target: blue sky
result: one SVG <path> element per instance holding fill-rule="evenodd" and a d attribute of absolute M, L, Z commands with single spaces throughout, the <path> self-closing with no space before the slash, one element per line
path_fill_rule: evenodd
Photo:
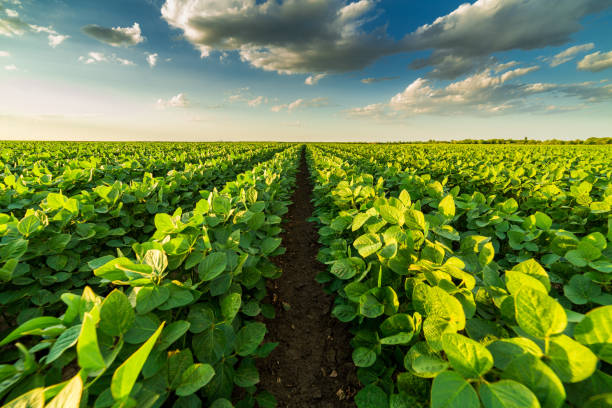
<path fill-rule="evenodd" d="M 402 0 L 125 0 L 121 1 L 59 0 L 0 0 L 0 131 L 3 138 L 91 140 L 354 140 L 358 141 L 481 138 L 574 138 L 612 136 L 612 0 L 481 0 L 466 4 L 456 1 L 409 2 Z"/>

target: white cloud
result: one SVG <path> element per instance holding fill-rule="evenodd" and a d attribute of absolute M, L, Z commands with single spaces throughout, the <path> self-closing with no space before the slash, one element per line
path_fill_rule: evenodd
<path fill-rule="evenodd" d="M 422 78 L 415 80 L 403 91 L 392 97 L 389 102 L 369 105 L 348 110 L 348 116 L 376 118 L 392 118 L 399 119 L 423 114 L 446 115 L 477 114 L 482 115 L 521 112 L 546 112 L 566 110 L 569 108 L 550 109 L 550 104 L 543 104 L 537 96 L 542 95 L 558 98 L 565 102 L 572 102 L 576 99 L 590 104 L 612 99 L 612 85 L 603 85 L 591 82 L 575 84 L 523 83 L 512 81 L 536 70 L 538 66 L 511 70 L 500 75 L 496 74 L 494 69 L 488 69 L 443 87 L 436 87 L 432 81 Z"/>
<path fill-rule="evenodd" d="M 251 107 L 256 107 L 262 104 L 263 103 L 267 103 L 267 98 L 264 98 L 263 96 L 259 96 L 255 98 L 248 101 L 247 102 L 248 106 Z"/>
<path fill-rule="evenodd" d="M 9 52 L 5 51 L 0 51 L 0 57 L 10 57 L 11 54 Z"/>
<path fill-rule="evenodd" d="M 268 103 L 268 98 L 261 96 L 256 96 L 251 92 L 250 87 L 245 87 L 234 90 L 231 95 L 227 97 L 226 101 L 232 104 L 237 103 L 246 103 L 250 107 L 256 107 Z"/>
<path fill-rule="evenodd" d="M 135 22 L 132 27 L 112 27 L 114 28 L 103 27 L 96 25 L 88 25 L 82 28 L 82 31 L 86 34 L 96 39 L 101 42 L 108 44 L 114 47 L 127 47 L 139 44 L 144 41 L 139 23 Z"/>
<path fill-rule="evenodd" d="M 582 52 L 588 51 L 594 48 L 594 43 L 588 43 L 581 45 L 573 46 L 553 56 L 550 62 L 550 66 L 553 67 L 563 64 L 571 60 L 578 54 Z"/>
<path fill-rule="evenodd" d="M 327 74 L 323 73 L 322 74 L 318 74 L 313 76 L 312 75 L 307 77 L 305 81 L 305 84 L 308 85 L 316 85 L 319 81 L 327 76 Z"/>
<path fill-rule="evenodd" d="M 167 100 L 162 99 L 158 99 L 157 104 L 158 109 L 174 108 L 185 108 L 189 106 L 189 102 L 184 93 L 180 93 Z"/>
<path fill-rule="evenodd" d="M 30 25 L 23 21 L 18 15 L 14 15 L 10 10 L 3 10 L 0 5 L 0 35 L 8 37 L 19 36 L 30 30 Z"/>
<path fill-rule="evenodd" d="M 4 9 L 6 17 L 0 16 L 0 35 L 10 37 L 23 35 L 27 32 L 44 33 L 48 34 L 48 42 L 50 47 L 55 48 L 68 38 L 69 36 L 60 34 L 51 27 L 45 27 L 27 23 L 20 18 L 17 11 L 9 9 Z M 14 2 L 12 4 L 19 5 L 22 3 Z M 0 12 L 3 11 L 0 5 Z"/>
<path fill-rule="evenodd" d="M 135 64 L 133 61 L 117 57 L 116 60 L 120 65 L 134 66 Z"/>
<path fill-rule="evenodd" d="M 156 53 L 147 53 L 147 55 L 146 60 L 149 65 L 151 68 L 155 67 L 158 61 L 158 54 Z"/>
<path fill-rule="evenodd" d="M 513 67 L 520 64 L 516 61 L 508 61 L 510 62 L 496 64 L 493 68 L 494 72 L 497 73 L 504 71 Z"/>
<path fill-rule="evenodd" d="M 270 111 L 276 112 L 280 112 L 286 110 L 290 112 L 301 109 L 310 108 L 315 108 L 327 106 L 330 104 L 328 98 L 322 97 L 316 97 L 318 98 L 308 99 L 308 100 L 300 98 L 290 103 L 279 105 L 273 106 Z"/>
<path fill-rule="evenodd" d="M 364 24 L 370 21 L 376 6 L 377 0 L 360 0 L 348 3 L 344 0 L 284 1 L 269 0 L 258 2 L 254 0 L 167 0 L 161 10 L 163 18 L 172 26 L 183 31 L 184 37 L 198 49 L 204 58 L 215 51 L 222 52 L 233 51 L 239 53 L 241 59 L 255 67 L 284 74 L 305 73 L 344 72 L 363 68 L 378 58 L 398 51 L 396 43 L 386 35 L 384 26 L 369 32 L 364 30 Z"/>
<path fill-rule="evenodd" d="M 597 51 L 597 52 L 587 55 L 580 61 L 578 62 L 577 67 L 580 70 L 585 70 L 593 72 L 598 72 L 612 67 L 612 51 L 601 53 L 601 51 Z"/>
<path fill-rule="evenodd" d="M 443 67 L 453 66 L 454 70 L 448 70 L 456 77 L 481 68 L 481 58 L 485 58 L 496 52 L 506 51 L 516 49 L 528 50 L 567 43 L 572 35 L 581 29 L 580 21 L 587 15 L 599 12 L 612 5 L 612 0 L 479 0 L 473 3 L 465 3 L 447 15 L 438 18 L 430 24 L 423 25 L 403 39 L 405 48 L 414 50 L 433 49 L 432 55 L 414 63 L 415 68 L 422 68 L 426 66 Z M 450 73 L 445 79 L 451 79 Z M 438 77 L 442 77 L 443 71 Z"/>
<path fill-rule="evenodd" d="M 106 62 L 108 61 L 106 57 L 103 53 L 95 52 L 89 52 L 87 56 L 80 56 L 78 59 L 79 61 L 84 63 L 85 64 L 92 64 L 100 62 Z"/>
<path fill-rule="evenodd" d="M 10 71 L 14 71 L 18 70 L 17 66 L 13 64 L 9 65 L 6 65 L 4 68 L 5 70 Z"/>
<path fill-rule="evenodd" d="M 48 38 L 49 44 L 50 47 L 55 48 L 65 41 L 67 39 L 71 37 L 67 35 L 53 34 L 49 34 Z"/>
<path fill-rule="evenodd" d="M 108 55 L 108 56 L 103 53 L 99 52 L 90 52 L 85 56 L 79 56 L 78 61 L 88 65 L 92 64 L 101 63 L 113 63 L 121 65 L 130 66 L 136 65 L 133 61 L 119 57 L 114 54 Z"/>

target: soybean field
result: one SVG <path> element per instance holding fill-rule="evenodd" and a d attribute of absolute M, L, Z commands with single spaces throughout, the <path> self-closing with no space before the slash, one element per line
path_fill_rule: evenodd
<path fill-rule="evenodd" d="M 442 408 L 612 408 L 612 147 L 580 145 L 205 143 L 124 143 L 0 142 L 0 404 L 6 407 L 80 407 L 271 408 L 275 407 Z"/>

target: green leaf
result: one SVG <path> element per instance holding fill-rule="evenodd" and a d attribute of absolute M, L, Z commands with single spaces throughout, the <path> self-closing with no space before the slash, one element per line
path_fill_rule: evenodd
<path fill-rule="evenodd" d="M 480 408 L 480 404 L 477 393 L 472 387 L 462 376 L 455 372 L 451 371 L 446 371 L 438 375 L 433 382 L 431 392 L 431 408 Z"/>
<path fill-rule="evenodd" d="M 198 273 L 200 277 L 203 281 L 208 281 L 212 280 L 221 274 L 225 269 L 227 265 L 227 256 L 225 252 L 212 252 L 204 258 L 204 260 L 199 264 L 198 269 Z"/>
<path fill-rule="evenodd" d="M 161 335 L 158 343 L 155 350 L 164 350 L 171 346 L 175 342 L 181 338 L 189 329 L 191 324 L 187 321 L 183 320 L 178 320 L 173 322 L 164 328 Z"/>
<path fill-rule="evenodd" d="M 179 396 L 187 396 L 194 393 L 209 383 L 215 374 L 213 367 L 207 364 L 193 364 L 182 373 L 180 383 L 175 393 Z"/>
<path fill-rule="evenodd" d="M 514 380 L 528 387 L 536 396 L 540 402 L 543 408 L 560 408 L 566 397 L 565 389 L 562 383 L 550 367 L 549 367 L 538 358 L 531 354 L 525 354 L 514 359 L 506 368 L 502 373 L 502 378 Z"/>
<path fill-rule="evenodd" d="M 122 292 L 116 289 L 115 289 L 105 298 L 101 305 L 100 312 L 100 320 L 99 327 L 101 331 L 110 336 L 118 336 L 126 333 L 135 321 L 135 313 L 126 295 Z"/>
<path fill-rule="evenodd" d="M 442 360 L 438 357 L 434 355 L 420 355 L 412 362 L 411 367 L 415 374 L 421 377 L 428 378 L 434 378 L 440 373 L 447 370 L 449 366 L 447 362 Z"/>
<path fill-rule="evenodd" d="M 546 294 L 549 292 L 544 285 L 537 279 L 531 276 L 521 272 L 513 270 L 505 271 L 505 281 L 506 287 L 510 293 L 510 294 L 515 295 L 523 288 L 528 287 Z"/>
<path fill-rule="evenodd" d="M 382 389 L 375 385 L 371 384 L 363 388 L 355 397 L 355 402 L 358 408 L 388 408 L 389 404 L 388 397 L 386 393 Z"/>
<path fill-rule="evenodd" d="M 234 383 L 240 387 L 244 388 L 251 387 L 259 383 L 260 379 L 259 373 L 255 365 L 253 360 L 249 359 L 244 359 L 238 368 L 235 372 Z"/>
<path fill-rule="evenodd" d="M 341 304 L 335 306 L 332 311 L 332 315 L 342 322 L 346 323 L 351 321 L 355 319 L 358 315 L 357 311 L 354 306 Z"/>
<path fill-rule="evenodd" d="M 584 408 L 608 408 L 612 407 L 612 393 L 605 393 L 607 394 L 602 394 L 591 397 L 587 402 Z"/>
<path fill-rule="evenodd" d="M 373 350 L 363 347 L 359 347 L 354 350 L 352 354 L 352 358 L 354 363 L 357 367 L 369 367 L 373 365 L 376 361 L 376 354 Z"/>
<path fill-rule="evenodd" d="M 485 383 L 481 384 L 479 389 L 480 397 L 485 408 L 540 408 L 540 403 L 530 389 L 519 383 L 511 380 L 502 380 L 498 382 L 489 384 Z"/>
<path fill-rule="evenodd" d="M 240 309 L 242 302 L 240 293 L 231 293 L 222 297 L 221 302 L 220 300 L 221 311 L 224 318 L 229 321 L 232 321 L 237 314 Z"/>
<path fill-rule="evenodd" d="M 601 294 L 601 288 L 588 277 L 583 275 L 573 275 L 568 284 L 564 285 L 564 294 L 573 304 L 583 305 L 593 301 L 598 296 Z"/>
<path fill-rule="evenodd" d="M 602 233 L 598 232 L 593 232 L 595 233 L 591 233 L 582 239 L 584 241 L 588 242 L 600 250 L 604 250 L 607 246 L 607 243 L 606 238 Z"/>
<path fill-rule="evenodd" d="M 368 233 L 359 237 L 354 241 L 353 245 L 358 251 L 361 257 L 366 258 L 371 255 L 375 253 L 383 246 L 378 235 L 370 233 Z"/>
<path fill-rule="evenodd" d="M 24 323 L 14 330 L 6 337 L 0 343 L 0 347 L 6 345 L 14 340 L 26 335 L 30 332 L 35 331 L 39 329 L 44 329 L 53 326 L 60 325 L 63 323 L 60 319 L 52 317 L 38 317 L 30 320 Z"/>
<path fill-rule="evenodd" d="M 134 323 L 125 335 L 125 339 L 126 343 L 131 344 L 139 344 L 143 342 L 151 336 L 156 330 L 159 324 L 159 321 L 154 314 L 149 314 L 147 315 L 140 315 L 136 316 Z"/>
<path fill-rule="evenodd" d="M 218 195 L 213 198 L 212 203 L 212 208 L 214 212 L 220 214 L 224 215 L 228 215 L 230 213 L 231 209 L 231 202 L 229 198 L 228 197 L 218 196 Z"/>
<path fill-rule="evenodd" d="M 491 242 L 486 242 L 482 247 L 479 253 L 478 257 L 480 265 L 484 267 L 486 265 L 493 261 L 495 253 L 494 248 Z"/>
<path fill-rule="evenodd" d="M 340 279 L 346 280 L 350 279 L 356 275 L 358 271 L 356 263 L 352 261 L 352 258 L 342 258 L 335 261 L 332 265 L 330 272 L 334 275 Z"/>
<path fill-rule="evenodd" d="M 536 226 L 541 229 L 545 230 L 549 230 L 551 228 L 552 224 L 552 219 L 547 215 L 539 211 L 534 214 L 536 221 Z"/>
<path fill-rule="evenodd" d="M 266 391 L 262 391 L 257 394 L 255 398 L 257 402 L 259 408 L 276 408 L 277 404 L 277 400 L 276 399 L 273 395 Z"/>
<path fill-rule="evenodd" d="M 612 364 L 612 306 L 603 306 L 592 310 L 586 314 L 582 321 L 575 326 L 574 331 L 574 336 L 577 341 L 588 347 L 601 359 L 609 364 Z"/>
<path fill-rule="evenodd" d="M 487 346 L 494 358 L 494 366 L 503 370 L 516 358 L 528 353 L 532 354 L 537 357 L 542 357 L 543 353 L 539 346 L 531 340 L 524 337 L 514 337 L 516 338 L 503 339 L 497 340 Z"/>
<path fill-rule="evenodd" d="M 438 205 L 438 210 L 443 216 L 447 218 L 451 218 L 455 216 L 455 203 L 452 195 L 448 194 L 450 195 L 448 195 L 442 199 Z"/>
<path fill-rule="evenodd" d="M 587 379 L 595 372 L 598 360 L 596 355 L 589 349 L 565 335 L 562 335 L 551 338 L 548 353 L 548 363 L 562 381 L 572 383 L 581 381 Z"/>
<path fill-rule="evenodd" d="M 520 327 L 528 334 L 537 338 L 543 339 L 552 335 L 561 333 L 567 325 L 567 318 L 563 307 L 553 298 L 542 292 L 525 286 L 515 297 L 515 317 Z"/>
<path fill-rule="evenodd" d="M 41 227 L 42 225 L 39 219 L 36 215 L 30 215 L 26 217 L 19 221 L 18 226 L 18 231 L 23 235 L 27 237 Z"/>
<path fill-rule="evenodd" d="M 80 333 L 77 344 L 78 365 L 85 370 L 91 372 L 95 372 L 106 367 L 106 364 L 100 351 L 96 330 L 96 324 L 94 318 L 90 312 L 85 313 Z"/>
<path fill-rule="evenodd" d="M 170 215 L 163 213 L 159 213 L 155 215 L 154 222 L 156 229 L 161 232 L 168 233 L 173 232 L 177 227 L 177 226 L 173 219 Z"/>
<path fill-rule="evenodd" d="M 379 208 L 379 212 L 382 218 L 387 222 L 391 224 L 397 224 L 401 226 L 404 224 L 404 215 L 402 211 L 396 207 L 389 205 L 381 205 Z"/>
<path fill-rule="evenodd" d="M 65 351 L 76 344 L 80 334 L 82 325 L 78 324 L 67 329 L 59 336 L 53 344 L 45 360 L 45 364 L 50 364 L 62 355 L 64 351 Z"/>
<path fill-rule="evenodd" d="M 404 214 L 405 218 L 405 226 L 411 230 L 416 230 L 425 231 L 427 224 L 425 220 L 424 214 L 420 211 L 412 209 L 408 209 Z"/>
<path fill-rule="evenodd" d="M 455 328 L 455 331 L 463 330 L 465 327 L 465 315 L 462 304 L 455 298 L 439 287 L 435 286 L 436 287 L 428 287 L 423 305 L 425 316 L 430 317 L 436 317 L 446 321 Z M 421 285 L 416 285 L 415 289 Z"/>
<path fill-rule="evenodd" d="M 255 323 L 248 323 L 238 331 L 235 343 L 235 350 L 237 354 L 244 357 L 253 353 L 262 342 L 266 333 L 266 326 L 262 323 L 257 322 Z"/>
<path fill-rule="evenodd" d="M 77 373 L 46 406 L 46 408 L 80 408 L 81 397 L 83 389 L 83 382 L 80 373 Z"/>
<path fill-rule="evenodd" d="M 530 276 L 531 277 L 536 279 L 542 283 L 546 289 L 546 293 L 551 290 L 551 286 L 548 274 L 544 268 L 536 261 L 534 259 L 530 259 L 517 264 L 511 270 L 520 272 Z"/>
<path fill-rule="evenodd" d="M 264 255 L 269 255 L 275 251 L 280 245 L 283 239 L 279 238 L 268 237 L 262 241 L 261 246 L 261 250 Z"/>
<path fill-rule="evenodd" d="M 128 397 L 134 386 L 142 368 L 145 363 L 150 352 L 162 331 L 165 323 L 162 323 L 151 337 L 135 352 L 124 362 L 116 369 L 112 377 L 111 384 L 111 392 L 115 401 L 121 401 Z"/>
<path fill-rule="evenodd" d="M 503 211 L 508 214 L 515 213 L 518 209 L 518 204 L 514 198 L 511 198 L 502 203 L 502 211 Z"/>
<path fill-rule="evenodd" d="M 442 335 L 442 345 L 448 359 L 453 369 L 454 369 L 466 378 L 471 378 L 476 379 L 481 377 L 489 371 L 493 366 L 493 357 L 486 347 L 475 341 L 459 334 L 455 333 L 450 333 Z"/>
<path fill-rule="evenodd" d="M 44 388 L 40 387 L 27 392 L 12 400 L 6 404 L 1 407 L 3 408 L 43 408 L 45 404 L 45 397 Z"/>
<path fill-rule="evenodd" d="M 139 314 L 145 314 L 154 310 L 168 300 L 170 293 L 169 289 L 164 286 L 144 286 L 134 288 L 134 292 L 136 293 L 136 312 Z"/>
<path fill-rule="evenodd" d="M 597 259 L 601 256 L 601 250 L 587 240 L 582 240 L 578 245 L 577 250 L 585 261 L 593 261 Z"/>
<path fill-rule="evenodd" d="M 564 257 L 572 264 L 578 267 L 584 267 L 586 266 L 588 262 L 587 261 L 578 250 L 570 250 L 565 253 Z"/>
<path fill-rule="evenodd" d="M 168 362 L 168 373 L 169 389 L 176 389 L 179 385 L 181 381 L 183 373 L 187 370 L 187 368 L 193 365 L 193 356 L 191 350 L 188 348 L 175 352 L 171 352 L 167 354 L 169 355 Z"/>

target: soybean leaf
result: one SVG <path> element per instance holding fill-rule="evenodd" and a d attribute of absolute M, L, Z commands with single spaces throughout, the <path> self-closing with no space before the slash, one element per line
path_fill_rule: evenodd
<path fill-rule="evenodd" d="M 100 310 L 100 322 L 99 326 L 101 331 L 111 336 L 117 336 L 125 334 L 133 324 L 135 319 L 135 313 L 126 295 L 122 292 L 116 289 L 108 295 L 102 303 Z"/>
<path fill-rule="evenodd" d="M 540 408 L 540 403 L 530 389 L 519 383 L 511 380 L 502 380 L 498 382 L 489 384 L 485 383 L 481 384 L 479 389 L 480 397 L 485 408 Z"/>
<path fill-rule="evenodd" d="M 592 310 L 586 314 L 582 321 L 575 326 L 574 331 L 574 336 L 577 341 L 588 347 L 601 359 L 609 364 L 612 364 L 612 306 L 604 306 Z"/>
<path fill-rule="evenodd" d="M 83 388 L 83 384 L 80 373 L 77 373 L 46 406 L 46 408 L 78 408 L 80 405 Z"/>
<path fill-rule="evenodd" d="M 448 333 L 442 336 L 442 345 L 448 359 L 453 369 L 454 369 L 466 378 L 479 378 L 488 372 L 493 366 L 493 357 L 486 347 L 475 341 L 459 334 L 455 333 Z"/>
<path fill-rule="evenodd" d="M 96 324 L 94 318 L 90 312 L 85 313 L 77 344 L 77 354 L 79 366 L 83 369 L 90 372 L 94 372 L 105 368 L 106 364 L 100 351 L 96 329 Z"/>
<path fill-rule="evenodd" d="M 175 393 L 180 396 L 186 396 L 191 395 L 210 382 L 215 373 L 213 367 L 207 364 L 193 364 L 185 370 L 181 376 L 181 380 Z"/>
<path fill-rule="evenodd" d="M 479 408 L 480 404 L 477 393 L 467 381 L 459 374 L 453 371 L 445 371 L 438 375 L 433 382 L 431 392 L 431 408 Z"/>
<path fill-rule="evenodd" d="M 112 377 L 111 384 L 111 392 L 115 400 L 120 401 L 128 397 L 150 352 L 162 331 L 164 324 L 163 322 L 149 339 L 121 365 L 117 368 Z"/>
<path fill-rule="evenodd" d="M 525 287 L 518 292 L 515 297 L 515 317 L 520 327 L 529 335 L 542 339 L 554 334 L 559 334 L 564 330 L 567 324 L 567 318 L 564 309 L 555 299 L 540 291 L 527 287 Z"/>

